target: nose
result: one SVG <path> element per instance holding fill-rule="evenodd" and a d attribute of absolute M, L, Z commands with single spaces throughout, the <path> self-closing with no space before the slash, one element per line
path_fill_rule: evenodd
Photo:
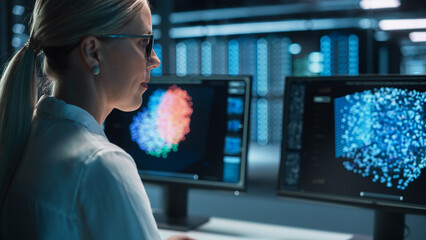
<path fill-rule="evenodd" d="M 161 63 L 160 60 L 156 54 L 153 48 L 152 51 L 152 52 L 150 57 L 148 61 L 148 69 L 151 69 L 149 70 L 159 67 Z"/>

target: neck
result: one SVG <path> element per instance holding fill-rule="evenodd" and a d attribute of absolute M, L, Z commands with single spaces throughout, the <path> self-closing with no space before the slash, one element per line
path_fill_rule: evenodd
<path fill-rule="evenodd" d="M 100 126 L 104 122 L 106 118 L 112 110 L 108 105 L 105 97 L 102 93 L 96 86 L 93 76 L 84 77 L 80 76 L 74 76 L 63 76 L 58 79 L 54 89 L 54 97 L 58 99 L 62 100 L 69 104 L 77 106 L 85 110 L 91 114 Z"/>

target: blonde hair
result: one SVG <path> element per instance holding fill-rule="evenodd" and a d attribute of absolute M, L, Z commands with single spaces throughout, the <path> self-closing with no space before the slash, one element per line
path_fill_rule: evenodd
<path fill-rule="evenodd" d="M 36 0 L 33 12 L 29 42 L 17 52 L 7 65 L 0 81 L 0 209 L 2 207 L 7 191 L 24 152 L 26 143 L 30 133 L 32 116 L 37 99 L 35 69 L 35 63 L 36 57 L 41 50 L 45 53 L 45 70 L 58 72 L 66 67 L 66 56 L 69 50 L 78 45 L 80 40 L 87 35 L 100 35 L 113 34 L 126 25 L 132 18 L 140 13 L 142 8 L 149 5 L 146 0 Z"/>

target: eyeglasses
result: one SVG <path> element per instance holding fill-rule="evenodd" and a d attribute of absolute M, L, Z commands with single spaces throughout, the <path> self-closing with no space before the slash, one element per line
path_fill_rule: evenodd
<path fill-rule="evenodd" d="M 108 38 L 133 38 L 148 39 L 148 43 L 146 47 L 146 53 L 148 60 L 151 56 L 154 42 L 154 36 L 153 34 L 135 35 L 118 34 L 116 35 L 111 35 L 101 36 L 99 37 Z"/>

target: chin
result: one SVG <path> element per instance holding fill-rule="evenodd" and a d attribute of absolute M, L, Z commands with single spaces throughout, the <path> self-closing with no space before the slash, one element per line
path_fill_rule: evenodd
<path fill-rule="evenodd" d="M 136 101 L 132 103 L 130 103 L 124 106 L 117 108 L 121 111 L 126 112 L 130 112 L 138 110 L 141 107 L 142 103 L 142 99 L 138 100 L 140 101 Z"/>

